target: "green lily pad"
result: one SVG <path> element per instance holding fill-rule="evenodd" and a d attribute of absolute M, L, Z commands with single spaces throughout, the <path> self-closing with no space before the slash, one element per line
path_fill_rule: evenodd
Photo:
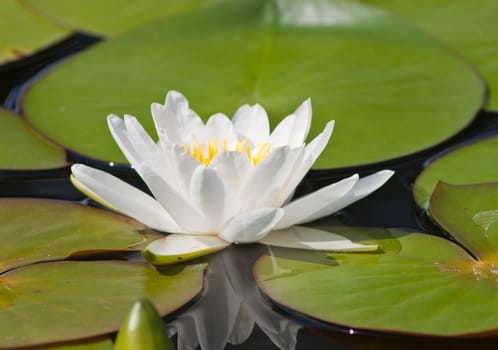
<path fill-rule="evenodd" d="M 220 111 L 230 115 L 243 103 L 260 103 L 267 109 L 273 126 L 310 96 L 313 102 L 313 120 L 310 137 L 318 134 L 329 119 L 336 119 L 336 129 L 331 143 L 314 166 L 321 168 L 352 166 L 380 161 L 412 153 L 436 144 L 451 136 L 468 124 L 482 104 L 484 91 L 483 83 L 470 67 L 430 37 L 383 11 L 351 2 L 338 0 L 290 1 L 253 0 L 228 2 L 132 30 L 94 47 L 56 67 L 29 89 L 23 102 L 23 110 L 34 125 L 53 140 L 78 153 L 104 161 L 126 162 L 107 129 L 105 118 L 110 112 L 122 115 L 126 113 L 137 116 L 149 132 L 153 133 L 153 124 L 149 109 L 151 102 L 162 102 L 167 91 L 173 89 L 185 94 L 193 107 L 203 118 Z"/>
<path fill-rule="evenodd" d="M 32 170 L 54 168 L 66 166 L 65 153 L 62 149 L 51 144 L 44 140 L 38 135 L 18 116 L 0 108 L 0 122 L 2 126 L 0 129 L 0 169 L 5 170 Z"/>
<path fill-rule="evenodd" d="M 494 0 L 481 0 L 477 6 L 474 0 L 461 0 L 457 1 L 447 0 L 432 1 L 428 0 L 361 0 L 366 3 L 378 5 L 414 22 L 422 28 L 435 35 L 449 45 L 458 50 L 466 58 L 475 65 L 484 76 L 489 86 L 490 94 L 488 107 L 493 110 L 498 110 L 498 64 L 496 58 L 498 54 L 498 27 L 496 23 L 496 13 L 498 13 L 498 2 Z"/>
<path fill-rule="evenodd" d="M 451 185 L 443 182 L 439 182 L 430 200 L 429 213 L 437 223 L 454 237 L 458 241 L 467 248 L 483 263 L 496 264 L 496 274 L 498 278 L 498 182 L 472 185 Z"/>
<path fill-rule="evenodd" d="M 83 341 L 68 345 L 62 345 L 40 348 L 40 350 L 113 350 L 114 346 L 110 338 L 99 340 Z"/>
<path fill-rule="evenodd" d="M 430 163 L 418 177 L 415 182 L 413 193 L 415 200 L 419 206 L 424 207 L 433 191 L 438 181 L 442 181 L 457 185 L 490 182 L 498 181 L 498 168 L 494 160 L 498 158 L 498 137 L 494 136 L 471 143 L 455 149 L 441 156 Z"/>
<path fill-rule="evenodd" d="M 72 262 L 50 262 L 22 267 L 0 275 L 0 326 L 2 330 L 0 334 L 0 348 L 24 346 L 92 337 L 117 330 L 132 304 L 138 299 L 147 298 L 151 300 L 162 315 L 173 312 L 196 296 L 201 291 L 204 265 L 180 267 L 159 271 L 144 263 L 107 261 L 89 262 L 74 261 Z"/>
<path fill-rule="evenodd" d="M 274 256 L 264 256 L 257 261 L 255 268 L 256 279 L 261 289 L 273 300 L 286 307 L 316 319 L 354 329 L 378 331 L 382 332 L 437 336 L 466 336 L 498 331 L 497 299 L 498 287 L 496 270 L 471 256 L 464 249 L 448 240 L 427 234 L 390 231 L 390 236 L 378 237 L 378 233 L 369 233 L 370 229 L 362 230 L 383 249 L 378 253 L 344 254 L 325 254 L 305 252 L 298 253 L 274 250 Z M 383 248 L 386 243 L 392 246 L 394 240 L 401 249 Z M 340 227 L 332 227 L 333 231 L 348 236 Z M 467 231 L 461 235 L 472 235 Z"/>
<path fill-rule="evenodd" d="M 57 41 L 61 40 L 69 34 L 69 31 L 54 24 L 26 9 L 20 1 L 16 0 L 5 0 L 0 2 L 0 64 L 27 56 Z"/>
<path fill-rule="evenodd" d="M 120 32 L 125 31 L 145 23 L 160 19 L 169 17 L 201 7 L 213 4 L 222 0 L 170 0 L 166 2 L 162 0 L 123 1 L 121 0 L 110 0 L 106 1 L 94 0 L 71 2 L 60 0 L 23 0 L 24 5 L 25 3 L 32 11 L 61 26 L 75 30 L 88 32 L 99 35 L 114 35 Z"/>
<path fill-rule="evenodd" d="M 0 199 L 0 246 L 5 247 L 0 254 L 0 273 L 16 267 L 43 261 L 60 260 L 70 256 L 78 256 L 108 252 L 140 250 L 141 246 L 159 235 L 152 232 L 145 234 L 139 234 L 146 229 L 143 225 L 131 219 L 106 211 L 68 202 L 39 199 Z"/>

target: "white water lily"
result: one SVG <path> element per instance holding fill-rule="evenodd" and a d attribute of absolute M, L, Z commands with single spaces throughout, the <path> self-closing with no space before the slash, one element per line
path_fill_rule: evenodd
<path fill-rule="evenodd" d="M 329 215 L 366 196 L 384 184 L 394 173 L 386 169 L 361 179 L 356 174 L 291 202 L 295 189 L 328 143 L 335 123 L 329 120 L 322 132 L 306 145 L 305 141 L 311 124 L 311 100 L 307 100 L 292 114 L 283 119 L 270 134 L 267 112 L 259 105 L 245 105 L 239 108 L 231 120 L 221 113 L 211 116 L 206 123 L 190 108 L 185 97 L 178 92 L 169 91 L 164 105 L 153 103 L 151 109 L 159 140 L 155 143 L 135 118 L 126 114 L 123 119 L 113 115 L 108 115 L 108 125 L 115 140 L 128 160 L 147 185 L 154 198 L 108 173 L 80 164 L 73 165 L 71 179 L 74 185 L 90 197 L 108 207 L 138 220 L 151 228 L 173 234 L 152 243 L 147 249 L 153 259 L 159 255 L 158 263 L 169 263 L 176 259 L 187 259 L 221 249 L 234 242 L 247 243 L 260 241 L 273 230 L 281 230 Z M 312 249 L 331 250 L 330 241 L 323 245 L 317 241 L 308 246 Z M 291 235 L 285 238 L 285 245 L 290 246 L 289 240 L 300 239 L 298 235 Z M 371 249 L 371 247 L 351 244 L 350 249 Z M 278 245 L 278 236 L 271 243 Z M 342 244 L 340 250 L 348 249 Z"/>

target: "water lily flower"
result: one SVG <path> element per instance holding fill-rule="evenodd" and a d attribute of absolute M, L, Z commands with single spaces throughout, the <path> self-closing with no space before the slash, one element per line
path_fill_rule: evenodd
<path fill-rule="evenodd" d="M 231 120 L 222 113 L 212 115 L 206 123 L 190 108 L 187 99 L 177 91 L 169 91 L 164 105 L 153 103 L 151 109 L 159 140 L 155 142 L 134 117 L 127 115 L 122 119 L 115 115 L 108 115 L 108 126 L 116 142 L 132 166 L 146 183 L 153 197 L 137 189 L 116 177 L 97 169 L 80 164 L 73 164 L 71 180 L 76 187 L 93 199 L 108 207 L 138 220 L 151 228 L 172 234 L 151 243 L 146 251 L 155 263 L 169 263 L 202 255 L 224 248 L 232 243 L 249 243 L 263 240 L 271 231 L 284 229 L 329 215 L 366 196 L 384 184 L 394 173 L 388 169 L 361 179 L 357 174 L 291 201 L 295 189 L 329 142 L 335 121 L 329 121 L 321 133 L 305 145 L 311 122 L 311 102 L 309 98 L 291 114 L 281 121 L 271 133 L 267 114 L 260 105 L 244 105 L 238 109 Z M 330 249 L 330 243 L 315 240 L 308 249 Z M 289 240 L 302 239 L 302 235 L 281 235 L 286 237 L 285 244 L 289 246 Z M 351 242 L 351 249 L 373 249 Z M 278 245 L 278 237 L 270 241 Z"/>

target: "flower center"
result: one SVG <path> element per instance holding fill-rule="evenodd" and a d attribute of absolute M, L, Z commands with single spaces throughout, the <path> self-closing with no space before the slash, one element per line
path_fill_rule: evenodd
<path fill-rule="evenodd" d="M 229 150 L 226 139 L 225 141 L 224 139 L 220 147 L 217 140 L 213 138 L 205 147 L 198 141 L 195 141 L 193 145 L 188 145 L 184 144 L 183 147 L 196 159 L 201 163 L 208 166 L 214 156 L 220 152 L 229 151 L 234 151 L 246 154 L 247 157 L 251 162 L 254 167 L 270 153 L 271 149 L 270 145 L 266 142 L 259 145 L 253 151 L 247 143 L 247 139 L 237 142 L 234 148 Z"/>

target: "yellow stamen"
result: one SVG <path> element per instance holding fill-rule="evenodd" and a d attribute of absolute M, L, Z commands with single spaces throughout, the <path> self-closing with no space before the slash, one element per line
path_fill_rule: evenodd
<path fill-rule="evenodd" d="M 271 149 L 269 143 L 265 142 L 266 143 L 263 143 L 257 148 L 255 153 L 251 160 L 252 160 L 253 165 L 256 165 L 262 160 L 269 154 Z"/>
<path fill-rule="evenodd" d="M 235 151 L 239 152 L 243 152 L 245 144 L 247 143 L 247 139 L 245 139 L 241 141 L 238 141 L 235 147 Z"/>
<path fill-rule="evenodd" d="M 220 151 L 217 140 L 214 138 L 207 143 L 207 153 L 205 155 L 201 144 L 197 139 L 191 146 L 184 144 L 183 146 L 191 155 L 201 163 L 208 166 L 211 161 L 214 157 Z M 270 153 L 271 149 L 269 143 L 260 144 L 256 149 L 256 153 L 252 154 L 250 145 L 247 144 L 249 140 L 245 139 L 237 142 L 234 148 L 235 152 L 245 153 L 248 158 L 254 167 L 265 158 Z M 223 139 L 221 151 L 229 151 L 227 141 Z"/>

